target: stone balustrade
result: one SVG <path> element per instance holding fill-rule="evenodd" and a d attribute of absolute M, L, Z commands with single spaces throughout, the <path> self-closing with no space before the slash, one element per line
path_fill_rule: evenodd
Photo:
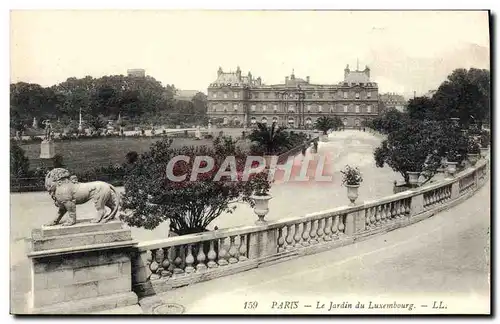
<path fill-rule="evenodd" d="M 239 272 L 308 254 L 315 253 L 344 245 L 423 220 L 468 198 L 487 181 L 489 160 L 481 160 L 474 167 L 470 167 L 451 178 L 426 186 L 406 191 L 376 200 L 309 214 L 304 216 L 279 220 L 260 225 L 244 226 L 139 243 L 135 247 L 135 254 L 132 258 L 132 274 L 133 290 L 140 296 L 163 292 L 174 288 Z"/>

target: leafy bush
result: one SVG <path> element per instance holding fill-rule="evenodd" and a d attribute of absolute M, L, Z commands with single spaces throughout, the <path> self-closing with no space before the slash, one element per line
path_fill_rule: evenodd
<path fill-rule="evenodd" d="M 342 175 L 342 185 L 359 185 L 363 180 L 360 170 L 356 167 L 352 167 L 348 165 L 344 168 L 345 169 L 340 171 Z"/>
<path fill-rule="evenodd" d="M 486 131 L 482 131 L 481 134 L 480 143 L 482 148 L 487 148 L 489 144 L 490 146 L 491 137 L 490 132 Z"/>
<path fill-rule="evenodd" d="M 480 146 L 474 139 L 470 138 L 468 142 L 468 147 L 467 152 L 470 154 L 479 154 L 480 152 Z"/>

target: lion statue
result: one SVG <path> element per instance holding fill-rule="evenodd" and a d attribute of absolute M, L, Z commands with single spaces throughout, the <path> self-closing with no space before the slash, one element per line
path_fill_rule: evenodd
<path fill-rule="evenodd" d="M 63 168 L 56 168 L 47 173 L 45 180 L 45 186 L 58 208 L 58 213 L 56 218 L 46 226 L 51 226 L 59 224 L 63 216 L 68 213 L 69 219 L 61 225 L 66 226 L 70 226 L 76 224 L 76 205 L 85 203 L 91 200 L 93 201 L 98 215 L 90 221 L 95 223 L 112 221 L 117 215 L 120 205 L 120 198 L 114 187 L 106 182 L 98 181 L 84 183 L 80 183 L 75 175 L 71 175 L 69 171 Z M 112 210 L 107 216 L 106 214 L 106 206 Z"/>

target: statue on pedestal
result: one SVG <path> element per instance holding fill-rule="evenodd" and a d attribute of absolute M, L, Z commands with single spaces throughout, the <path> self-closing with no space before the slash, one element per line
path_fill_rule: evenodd
<path fill-rule="evenodd" d="M 32 128 L 34 129 L 38 129 L 38 122 L 36 118 L 37 117 L 33 117 L 33 121 Z"/>
<path fill-rule="evenodd" d="M 90 221 L 93 223 L 104 223 L 115 219 L 117 215 L 120 205 L 120 198 L 114 187 L 106 182 L 98 181 L 84 183 L 80 183 L 75 175 L 71 175 L 69 171 L 63 168 L 55 168 L 46 174 L 45 182 L 45 186 L 54 201 L 58 211 L 56 218 L 46 226 L 51 226 L 59 224 L 63 216 L 68 213 L 69 219 L 61 225 L 66 226 L 70 226 L 76 224 L 76 205 L 85 203 L 91 200 L 93 201 L 97 212 L 96 217 Z M 109 207 L 111 211 L 107 216 L 105 207 Z"/>
<path fill-rule="evenodd" d="M 52 128 L 51 124 L 49 120 L 45 120 L 43 123 L 45 126 L 45 130 L 44 139 L 42 140 L 47 141 L 51 141 L 53 135 Z"/>

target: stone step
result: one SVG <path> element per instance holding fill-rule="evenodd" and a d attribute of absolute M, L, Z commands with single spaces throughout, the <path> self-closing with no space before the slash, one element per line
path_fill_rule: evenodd
<path fill-rule="evenodd" d="M 64 226 L 60 225 L 50 226 L 41 226 L 41 237 L 50 237 L 67 235 L 84 233 L 99 232 L 113 230 L 117 230 L 122 229 L 123 223 L 118 220 L 112 221 L 105 223 L 91 223 L 89 219 L 84 219 L 78 220 L 76 224 L 71 226 Z"/>

